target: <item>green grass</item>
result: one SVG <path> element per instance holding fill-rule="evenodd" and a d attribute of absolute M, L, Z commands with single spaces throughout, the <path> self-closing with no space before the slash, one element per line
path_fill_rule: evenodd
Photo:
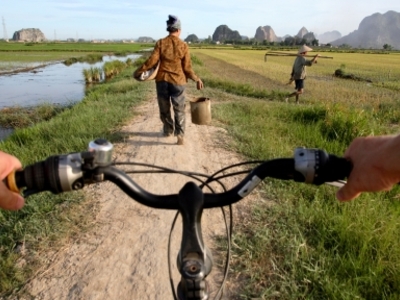
<path fill-rule="evenodd" d="M 335 197 L 336 188 L 325 186 L 316 187 L 298 183 L 267 179 L 260 192 L 265 201 L 258 201 L 247 219 L 236 222 L 234 230 L 231 281 L 240 286 L 235 290 L 241 299 L 400 299 L 400 224 L 399 186 L 387 193 L 364 194 L 351 203 L 339 203 Z M 268 93 L 258 99 L 253 98 L 251 89 L 243 93 L 242 85 L 247 84 L 257 89 L 261 81 L 260 74 L 246 67 L 252 64 L 251 53 L 246 61 L 244 52 L 238 51 L 237 58 L 233 50 L 225 62 L 200 54 L 204 64 L 195 67 L 202 78 L 211 78 L 220 73 L 224 84 L 214 85 L 206 92 L 212 103 L 214 122 L 226 128 L 233 139 L 231 147 L 250 159 L 270 159 L 278 157 L 291 157 L 295 148 L 299 146 L 323 149 L 331 153 L 341 156 L 352 139 L 359 136 L 397 133 L 399 126 L 398 101 L 377 99 L 370 96 L 382 93 L 391 94 L 390 90 L 383 93 L 382 87 L 368 89 L 368 96 L 358 88 L 347 92 L 352 101 L 314 101 L 309 99 L 300 105 L 282 103 L 279 96 L 271 98 Z M 264 74 L 265 82 L 270 85 L 269 93 L 274 90 L 273 75 Z M 335 82 L 337 90 L 346 89 L 349 85 L 345 81 Z M 377 67 L 375 76 L 379 78 L 381 70 Z M 328 89 L 324 98 L 330 97 Z"/>
<path fill-rule="evenodd" d="M 63 62 L 64 64 L 68 66 L 78 62 L 86 62 L 92 64 L 93 64 L 97 62 L 101 62 L 103 58 L 103 55 L 101 54 L 89 54 L 89 55 L 78 57 L 73 57 L 69 58 Z"/>
<path fill-rule="evenodd" d="M 28 43 L 10 42 L 8 43 L 0 43 L 0 52 L 15 51 L 40 52 L 53 52 L 54 55 L 57 51 L 64 52 L 107 52 L 111 53 L 128 52 L 132 53 L 140 50 L 144 48 L 151 48 L 154 44 L 121 43 L 92 43 L 88 42 L 84 43 L 69 43 L 65 42 L 49 43 Z"/>
<path fill-rule="evenodd" d="M 68 106 L 59 106 L 51 104 L 44 104 L 30 108 L 14 107 L 7 108 L 2 110 L 0 116 L 0 126 L 6 128 L 24 128 L 29 127 L 41 122 L 49 120 L 54 117 L 58 114 L 65 110 L 71 108 Z"/>
<path fill-rule="evenodd" d="M 397 200 L 399 188 L 394 189 L 391 193 L 366 195 L 351 203 L 339 203 L 335 198 L 335 189 L 331 187 L 316 187 L 274 180 L 267 180 L 263 193 L 270 202 L 263 203 L 253 209 L 250 220 L 237 223 L 233 240 L 235 261 L 232 267 L 236 273 L 231 278 L 241 277 L 245 283 L 241 292 L 243 299 L 259 298 L 271 299 L 398 299 L 400 295 L 400 236 L 399 219 L 400 207 Z M 279 103 L 271 103 L 243 99 L 243 101 L 213 105 L 213 116 L 223 123 L 235 139 L 234 147 L 251 159 L 268 159 L 276 157 L 290 157 L 294 148 L 300 146 L 321 148 L 338 155 L 344 152 L 347 144 L 356 136 L 367 135 L 373 132 L 377 134 L 386 132 L 384 128 L 375 122 L 372 113 L 351 111 L 346 111 L 341 107 L 292 106 Z"/>
<path fill-rule="evenodd" d="M 255 89 L 252 85 L 248 84 L 240 84 L 227 81 L 224 81 L 212 78 L 204 77 L 203 83 L 209 87 L 219 89 L 239 96 L 243 96 L 255 98 L 261 98 L 273 100 L 277 100 L 279 99 L 283 100 L 287 94 L 283 91 L 275 90 Z"/>
<path fill-rule="evenodd" d="M 141 84 L 131 79 L 133 68 L 125 70 L 110 81 L 95 86 L 88 91 L 83 101 L 58 113 L 55 117 L 39 122 L 35 122 L 35 126 L 18 129 L 4 141 L 0 142 L 0 150 L 11 153 L 19 158 L 24 165 L 38 161 L 56 153 L 69 153 L 87 149 L 88 142 L 98 137 L 102 137 L 115 142 L 124 138 L 118 132 L 119 128 L 134 116 L 136 106 L 148 97 L 148 93 L 154 89 L 153 85 Z M 60 239 L 71 237 L 88 227 L 95 208 L 91 207 L 90 201 L 86 201 L 81 192 L 56 195 L 44 193 L 30 197 L 22 210 L 17 212 L 0 211 L 0 262 L 0 295 L 6 295 L 22 286 L 29 277 L 41 259 L 40 251 L 48 251 L 53 249 Z M 19 245 L 23 245 L 23 251 L 19 250 Z"/>

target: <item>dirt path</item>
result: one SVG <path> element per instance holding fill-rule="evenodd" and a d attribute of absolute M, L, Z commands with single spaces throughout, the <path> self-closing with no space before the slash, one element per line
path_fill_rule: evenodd
<path fill-rule="evenodd" d="M 92 229 L 49 259 L 49 265 L 28 284 L 27 290 L 35 299 L 121 299 L 173 299 L 168 275 L 167 254 L 168 236 L 175 213 L 171 211 L 150 209 L 132 200 L 111 183 L 104 183 L 87 190 L 99 204 L 100 209 Z M 124 143 L 116 144 L 114 156 L 119 161 L 134 161 L 164 166 L 175 169 L 195 171 L 208 174 L 241 160 L 237 155 L 223 149 L 224 131 L 218 127 L 193 125 L 190 121 L 190 109 L 187 105 L 187 119 L 185 144 L 181 146 L 176 145 L 176 137 L 162 137 L 157 105 L 155 98 L 140 107 L 141 114 L 122 130 L 128 135 Z M 165 174 L 135 175 L 135 180 L 148 191 L 161 194 L 177 193 L 188 179 L 184 176 Z M 225 229 L 220 208 L 204 211 L 202 224 L 204 233 L 204 239 L 208 247 L 214 249 L 213 236 L 224 234 Z M 179 278 L 176 269 L 176 259 L 181 231 L 179 222 L 173 236 L 172 258 L 175 286 Z M 221 273 L 215 263 L 210 281 L 214 294 L 221 279 Z M 246 204 L 242 202 L 233 208 L 238 212 Z M 225 299 L 232 299 L 227 291 Z"/>

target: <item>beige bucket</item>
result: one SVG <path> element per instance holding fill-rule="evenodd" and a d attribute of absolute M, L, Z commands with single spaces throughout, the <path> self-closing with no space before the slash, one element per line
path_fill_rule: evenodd
<path fill-rule="evenodd" d="M 192 123 L 199 125 L 206 125 L 210 124 L 211 120 L 211 103 L 209 98 L 204 97 L 200 97 L 190 101 L 191 115 Z"/>

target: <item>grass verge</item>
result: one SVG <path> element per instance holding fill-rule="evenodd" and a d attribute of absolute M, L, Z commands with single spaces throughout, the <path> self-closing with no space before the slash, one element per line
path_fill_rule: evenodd
<path fill-rule="evenodd" d="M 138 83 L 131 78 L 133 68 L 128 68 L 113 79 L 102 84 L 96 85 L 88 90 L 84 99 L 74 106 L 66 108 L 51 119 L 37 123 L 32 127 L 18 129 L 4 141 L 0 143 L 0 150 L 14 154 L 25 165 L 44 159 L 50 155 L 80 151 L 86 149 L 89 141 L 99 137 L 105 138 L 113 142 L 123 138 L 118 132 L 119 128 L 135 115 L 135 107 L 148 97 L 148 92 L 154 89 L 153 85 Z M 79 192 L 56 195 L 43 193 L 29 197 L 25 207 L 19 212 L 0 211 L 0 253 L 1 257 L 0 270 L 0 295 L 6 295 L 17 290 L 29 279 L 40 260 L 41 251 L 52 251 L 59 240 L 70 238 L 90 225 L 90 219 L 96 209 L 91 207 L 91 203 L 85 200 L 83 193 Z"/>
<path fill-rule="evenodd" d="M 335 189 L 331 187 L 316 187 L 267 179 L 263 194 L 275 204 L 264 202 L 253 209 L 250 219 L 237 224 L 233 238 L 234 248 L 233 278 L 241 277 L 244 283 L 241 292 L 241 299 L 259 298 L 264 299 L 398 299 L 400 295 L 400 239 L 399 220 L 400 206 L 398 201 L 399 187 L 386 194 L 370 194 L 350 203 L 339 203 L 335 198 Z M 215 105 L 214 116 L 225 124 L 236 140 L 234 147 L 247 156 L 254 159 L 262 159 L 291 156 L 294 148 L 298 146 L 317 147 L 339 155 L 343 152 L 347 144 L 356 136 L 385 132 L 374 120 L 372 115 L 347 112 L 341 115 L 338 107 L 332 111 L 323 108 L 290 106 L 279 103 L 269 103 L 246 100 L 245 101 Z"/>
<path fill-rule="evenodd" d="M 50 120 L 52 118 L 63 111 L 70 108 L 70 106 L 60 106 L 52 104 L 41 104 L 41 105 L 29 108 L 21 107 L 14 107 L 6 108 L 1 110 L 0 119 L 0 126 L 4 128 L 24 128 L 29 127 L 41 122 Z"/>

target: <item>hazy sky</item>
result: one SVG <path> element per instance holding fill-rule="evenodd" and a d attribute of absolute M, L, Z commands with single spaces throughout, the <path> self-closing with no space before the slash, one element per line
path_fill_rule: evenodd
<path fill-rule="evenodd" d="M 288 0 L 267 1 L 253 0 L 201 0 L 197 1 L 187 0 L 110 0 L 106 1 L 102 0 L 0 0 L 0 15 L 4 20 L 6 35 L 10 40 L 14 32 L 24 28 L 39 28 L 49 40 L 72 38 L 95 39 L 110 39 L 131 38 L 135 39 L 141 36 L 148 36 L 158 40 L 168 34 L 165 30 L 168 14 L 175 14 L 181 19 L 183 40 L 189 34 L 195 34 L 200 38 L 211 37 L 218 25 L 226 25 L 231 29 L 249 37 L 254 37 L 257 27 L 268 25 L 272 27 L 276 35 L 281 37 L 287 34 L 294 35 L 304 26 L 308 30 L 318 35 L 328 31 L 337 30 L 344 36 L 357 29 L 363 18 L 378 12 L 383 14 L 390 10 L 400 12 L 400 0 L 373 1 L 369 0 L 337 0 L 333 1 L 323 0 L 316 1 L 306 0 L 302 1 Z M 0 37 L 4 38 L 4 25 Z"/>

